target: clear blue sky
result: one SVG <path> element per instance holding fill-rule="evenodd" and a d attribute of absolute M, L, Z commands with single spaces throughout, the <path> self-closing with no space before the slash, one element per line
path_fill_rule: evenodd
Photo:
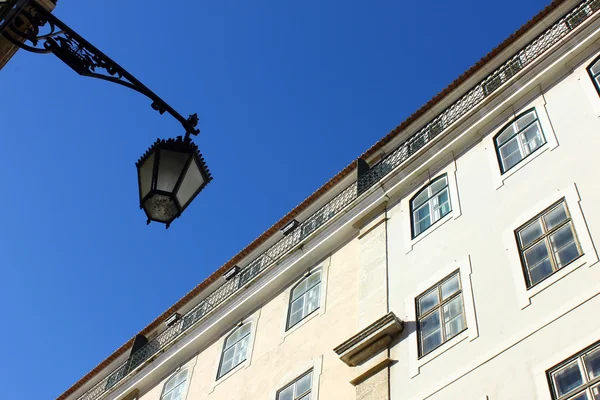
<path fill-rule="evenodd" d="M 215 179 L 168 231 L 160 224 L 147 225 L 138 205 L 135 161 L 157 137 L 165 138 L 183 133 L 176 120 L 151 110 L 148 99 L 123 87 L 77 75 L 53 56 L 19 52 L 0 73 L 3 149 L 0 164 L 3 185 L 0 251 L 0 303 L 4 324 L 1 334 L 0 380 L 3 399 L 45 400 L 55 398 L 235 254 L 544 7 L 550 0 L 506 0 L 501 3 L 470 0 L 418 2 L 384 1 L 140 1 L 107 0 L 100 2 L 60 0 L 55 14 L 140 79 L 184 115 L 198 112 L 202 134 L 196 139 Z"/>

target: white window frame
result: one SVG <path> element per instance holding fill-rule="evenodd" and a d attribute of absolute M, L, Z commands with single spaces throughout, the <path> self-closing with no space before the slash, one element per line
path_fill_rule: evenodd
<path fill-rule="evenodd" d="M 519 306 L 522 310 L 531 305 L 532 298 L 558 282 L 584 265 L 591 267 L 598 263 L 598 256 L 585 220 L 581 203 L 581 199 L 575 183 L 563 188 L 549 189 L 550 194 L 542 198 L 538 202 L 527 207 L 522 212 L 513 222 L 508 224 L 502 235 L 502 240 L 507 251 L 508 263 L 516 291 Z M 534 286 L 528 288 L 526 283 L 519 249 L 515 236 L 515 231 L 529 221 L 536 215 L 558 201 L 564 198 L 569 210 L 571 217 L 583 255 L 557 271 Z"/>
<path fill-rule="evenodd" d="M 320 307 L 323 282 L 323 274 L 321 269 L 317 268 L 309 272 L 290 289 L 290 298 L 288 308 L 288 315 L 286 327 L 286 331 L 292 328 L 300 323 L 314 313 L 317 312 Z M 293 297 L 295 289 L 315 274 L 319 274 L 319 282 L 308 288 L 299 296 L 294 299 Z M 319 296 L 316 307 L 311 311 L 309 312 L 305 310 L 308 303 L 306 299 L 313 288 L 319 286 Z M 301 297 L 303 300 L 302 314 L 304 314 L 299 320 L 292 324 L 291 321 L 293 304 L 300 301 Z"/>
<path fill-rule="evenodd" d="M 530 289 L 541 283 L 562 269 L 574 262 L 584 254 L 578 239 L 577 230 L 574 226 L 569 207 L 564 197 L 557 202 L 551 205 L 537 215 L 531 218 L 527 223 L 520 227 L 515 232 L 515 238 L 518 246 L 523 268 L 524 275 L 528 289 Z M 548 238 L 554 233 L 568 225 L 570 226 L 574 239 L 574 241 L 580 254 L 574 259 L 562 266 L 557 265 L 555 251 Z M 538 283 L 533 283 L 529 267 L 526 260 L 525 253 L 542 242 L 545 244 L 550 263 L 553 270 L 551 274 L 541 279 Z M 543 217 L 555 209 L 564 205 L 566 212 L 566 220 L 549 230 L 545 227 L 545 222 Z M 522 246 L 521 242 L 520 233 L 535 222 L 541 222 L 542 234 L 526 246 Z"/>
<path fill-rule="evenodd" d="M 188 384 L 191 377 L 189 372 L 191 372 L 189 368 L 181 368 L 174 373 L 164 382 L 160 396 L 160 400 L 164 400 L 162 399 L 177 387 L 172 388 L 169 392 L 165 393 L 166 386 L 170 381 L 174 379 L 180 374 L 184 372 L 186 373 L 186 377 L 184 382 L 176 386 L 183 385 L 182 393 L 182 397 L 176 400 L 185 400 L 187 396 L 187 391 L 189 384 Z"/>
<path fill-rule="evenodd" d="M 559 145 L 556 135 L 546 108 L 546 101 L 544 95 L 536 88 L 511 107 L 498 118 L 494 119 L 494 124 L 495 128 L 491 128 L 488 135 L 481 141 L 487 156 L 488 162 L 492 173 L 494 188 L 497 190 L 503 187 L 508 179 L 519 172 L 523 168 L 547 152 L 555 150 Z M 519 116 L 530 109 L 534 109 L 537 115 L 538 120 L 545 139 L 545 143 L 520 161 L 507 171 L 503 172 L 500 164 L 498 152 L 495 139 L 502 130 Z"/>
<path fill-rule="evenodd" d="M 284 304 L 283 308 L 281 327 L 280 344 L 284 342 L 287 337 L 295 332 L 314 318 L 319 318 L 327 312 L 326 306 L 327 292 L 329 270 L 331 259 L 331 254 L 325 259 L 318 263 L 295 281 L 289 288 L 285 290 L 281 297 L 281 300 Z M 307 276 L 307 273 L 311 273 L 318 270 L 321 270 L 321 284 L 319 306 L 315 311 L 307 315 L 301 320 L 291 327 L 288 327 L 288 323 L 293 289 Z"/>
<path fill-rule="evenodd" d="M 467 255 L 459 259 L 438 269 L 435 273 L 429 276 L 418 284 L 412 292 L 407 293 L 404 303 L 407 316 L 406 321 L 417 321 L 417 314 L 415 305 L 415 301 L 419 296 L 456 271 L 460 271 L 460 277 L 463 296 L 463 309 L 467 328 L 457 335 L 423 356 L 419 356 L 419 341 L 417 329 L 408 333 L 407 340 L 409 351 L 409 361 L 408 359 L 410 377 L 413 378 L 420 374 L 422 368 L 426 367 L 430 362 L 464 342 L 463 346 L 479 337 L 479 333 L 472 287 L 472 267 L 470 257 Z"/>
<path fill-rule="evenodd" d="M 280 400 L 280 393 L 292 386 L 294 387 L 294 391 L 295 393 L 295 385 L 302 379 L 308 375 L 311 375 L 311 383 L 310 388 L 306 391 L 300 394 L 294 393 L 293 398 L 292 400 L 299 400 L 303 399 L 306 395 L 310 395 L 312 398 L 312 388 L 313 384 L 312 383 L 314 378 L 312 369 L 310 369 L 285 386 L 278 390 L 276 400 Z"/>
<path fill-rule="evenodd" d="M 240 324 L 239 323 L 232 327 L 229 331 L 225 333 L 217 343 L 219 353 L 215 361 L 213 377 L 209 391 L 209 394 L 213 392 L 217 386 L 236 374 L 240 370 L 248 368 L 252 362 L 252 357 L 255 343 L 257 327 L 261 311 L 259 308 L 251 315 L 241 321 L 242 325 L 249 323 L 252 323 L 251 327 L 246 359 L 226 373 L 222 375 L 219 374 L 220 370 L 223 351 L 227 338 L 237 329 Z"/>
<path fill-rule="evenodd" d="M 411 252 L 414 246 L 441 228 L 444 224 L 461 216 L 461 208 L 459 195 L 457 190 L 456 161 L 453 159 L 449 161 L 444 161 L 444 168 L 433 168 L 425 172 L 425 182 L 423 182 L 423 174 L 414 181 L 422 183 L 415 186 L 414 190 L 400 200 L 402 213 L 402 219 L 403 229 L 406 229 L 405 237 L 409 240 L 403 240 L 404 246 L 405 254 Z M 413 238 L 413 223 L 411 201 L 415 196 L 419 192 L 433 181 L 432 177 L 437 178 L 445 174 L 447 176 L 449 195 L 449 199 L 451 206 L 451 211 L 444 216 L 435 223 L 429 226 L 429 228 L 422 232 L 417 236 Z"/>
<path fill-rule="evenodd" d="M 417 319 L 417 333 L 420 357 L 423 357 L 452 340 L 465 330 L 468 329 L 464 307 L 464 300 L 462 284 L 459 270 L 456 270 L 425 291 L 415 299 L 415 303 Z M 439 311 L 440 315 L 440 332 L 442 336 L 442 340 L 440 344 L 434 348 L 426 352 L 424 352 L 421 336 L 421 320 L 426 318 Z M 445 324 L 443 308 L 445 305 L 453 301 L 460 296 L 462 305 L 461 317 L 462 317 L 464 324 L 463 329 L 452 337 L 447 339 L 447 334 Z M 428 310 L 421 315 L 420 311 L 419 300 L 421 299 L 434 290 L 438 292 L 438 303 L 429 310 Z M 444 300 L 441 299 L 441 286 L 454 277 L 458 277 L 459 287 L 456 293 L 453 293 L 448 299 Z"/>
<path fill-rule="evenodd" d="M 449 186 L 449 180 L 447 174 L 441 174 L 428 182 L 427 185 L 417 192 L 410 200 L 411 224 L 412 231 L 411 234 L 411 238 L 414 239 L 424 233 L 447 215 L 452 212 L 452 204 Z M 429 207 L 429 212 L 428 217 L 430 221 L 430 224 L 420 232 L 416 233 L 417 224 L 425 219 L 417 220 L 416 213 L 425 207 Z M 438 201 L 438 197 L 444 192 L 447 192 L 449 210 L 443 215 L 441 215 L 441 206 Z M 414 208 L 413 203 L 422 193 L 427 193 L 427 200 L 415 207 Z M 445 181 L 445 186 L 434 193 L 432 190 L 433 185 L 443 180 Z"/>
<path fill-rule="evenodd" d="M 250 344 L 250 339 L 252 332 L 252 327 L 251 322 L 245 322 L 247 323 L 242 323 L 236 326 L 236 328 L 229 333 L 225 338 L 223 347 L 221 351 L 221 359 L 219 365 L 219 370 L 217 380 L 220 379 L 233 370 L 239 365 L 244 363 L 248 357 L 248 353 Z M 222 371 L 223 364 L 225 353 L 233 349 L 234 357 L 235 357 L 238 344 L 244 342 L 242 341 L 246 341 L 246 347 L 244 357 L 241 361 L 234 365 L 226 371 Z M 231 336 L 235 334 L 242 329 L 247 329 L 247 333 L 232 344 L 227 347 L 227 342 Z"/>

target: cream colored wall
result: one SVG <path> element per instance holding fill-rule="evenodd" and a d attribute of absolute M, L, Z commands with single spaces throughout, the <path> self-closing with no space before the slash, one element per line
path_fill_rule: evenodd
<path fill-rule="evenodd" d="M 564 359 L 600 339 L 600 268 L 596 248 L 600 241 L 600 99 L 585 69 L 600 52 L 600 45 L 594 44 L 583 61 L 557 83 L 549 87 L 539 88 L 507 107 L 502 116 L 480 132 L 481 140 L 442 168 L 451 177 L 450 182 L 457 190 L 452 200 L 454 209 L 460 205 L 460 212 L 438 225 L 430 228 L 430 233 L 411 247 L 408 200 L 422 185 L 428 174 L 414 180 L 411 192 L 390 206 L 387 217 L 391 311 L 406 322 L 401 340 L 391 349 L 391 358 L 398 361 L 391 369 L 391 399 L 521 400 L 551 398 L 544 372 Z M 514 229 L 546 208 L 562 196 L 567 196 L 567 206 L 581 218 L 573 219 L 581 242 L 586 242 L 583 258 L 560 271 L 543 290 L 527 290 L 514 242 Z M 414 298 L 456 268 L 461 270 L 467 314 L 471 314 L 467 331 L 445 344 L 431 356 L 418 361 Z M 548 143 L 502 183 L 492 141 L 494 134 L 515 114 L 532 106 L 537 108 Z M 430 170 L 431 178 L 435 178 L 441 170 Z"/>
<path fill-rule="evenodd" d="M 349 368 L 339 360 L 332 349 L 356 332 L 357 320 L 357 303 L 359 244 L 357 239 L 353 239 L 316 266 L 322 265 L 326 273 L 325 309 L 318 312 L 303 324 L 285 336 L 284 332 L 290 289 L 296 282 L 291 284 L 253 314 L 257 321 L 251 358 L 247 366 L 226 375 L 215 384 L 217 368 L 222 348 L 222 339 L 209 345 L 191 360 L 181 360 L 181 364 L 194 364 L 186 400 L 215 399 L 275 399 L 276 391 L 310 368 L 321 374 L 313 385 L 313 389 L 318 388 L 318 399 L 352 399 L 355 395 L 355 389 L 349 382 L 353 377 Z M 163 385 L 170 375 L 141 395 L 140 400 L 159 400 Z"/>

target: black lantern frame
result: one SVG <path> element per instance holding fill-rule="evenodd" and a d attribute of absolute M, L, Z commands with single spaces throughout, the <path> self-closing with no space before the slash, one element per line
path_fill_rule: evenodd
<path fill-rule="evenodd" d="M 158 139 L 140 158 L 136 163 L 138 174 L 138 179 L 140 207 L 146 213 L 148 225 L 151 221 L 165 223 L 167 228 L 187 207 L 212 179 L 210 172 L 196 144 L 192 142 L 189 136 L 180 136 L 175 139 Z M 190 187 L 189 178 L 192 173 L 199 174 L 202 181 L 197 185 L 192 185 L 192 192 L 182 199 L 180 195 L 183 188 L 189 192 Z M 177 154 L 178 160 L 166 157 L 170 154 Z M 165 169 L 172 176 L 166 176 Z"/>

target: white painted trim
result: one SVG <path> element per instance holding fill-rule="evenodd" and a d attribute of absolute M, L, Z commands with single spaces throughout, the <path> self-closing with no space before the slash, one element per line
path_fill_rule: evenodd
<path fill-rule="evenodd" d="M 282 389 L 310 370 L 312 369 L 313 374 L 312 378 L 311 399 L 314 400 L 318 400 L 319 396 L 320 381 L 323 365 L 323 355 L 320 355 L 313 357 L 309 360 L 305 361 L 299 363 L 291 369 L 287 370 L 287 372 L 278 382 L 275 388 L 271 389 L 267 398 L 268 399 L 276 400 L 278 391 Z"/>
<path fill-rule="evenodd" d="M 531 305 L 531 301 L 536 295 L 545 290 L 582 266 L 587 264 L 590 268 L 598 262 L 598 256 L 585 220 L 581 204 L 581 199 L 574 183 L 566 187 L 553 191 L 542 198 L 535 204 L 526 207 L 523 211 L 502 233 L 502 239 L 507 252 L 508 262 L 517 295 L 520 308 L 523 309 Z M 571 216 L 577 237 L 584 254 L 576 260 L 565 266 L 541 282 L 531 288 L 527 289 L 524 273 L 514 232 L 517 229 L 563 197 L 564 197 Z"/>
<path fill-rule="evenodd" d="M 319 303 L 319 308 L 294 325 L 294 326 L 286 330 L 288 321 L 290 302 L 293 288 L 301 281 L 306 278 L 306 274 L 304 274 L 291 284 L 287 291 L 287 295 L 282 297 L 286 303 L 283 309 L 284 309 L 280 339 L 280 344 L 284 342 L 287 337 L 302 327 L 306 323 L 314 318 L 322 316 L 326 313 L 326 303 L 329 269 L 331 262 L 331 254 L 326 259 L 319 263 L 308 271 L 314 272 L 320 269 L 321 271 L 321 289 Z"/>
<path fill-rule="evenodd" d="M 213 374 L 214 380 L 211 381 L 211 385 L 209 390 L 209 394 L 213 392 L 216 386 L 217 386 L 242 369 L 248 368 L 251 364 L 252 356 L 254 348 L 257 327 L 261 309 L 259 308 L 250 316 L 243 320 L 242 324 L 251 323 L 251 329 L 246 359 L 241 363 L 233 368 L 222 376 L 217 379 L 221 362 L 222 355 L 226 339 L 228 338 L 230 334 L 238 328 L 238 325 L 232 328 L 219 339 L 219 351 L 215 366 L 213 369 Z"/>
<path fill-rule="evenodd" d="M 556 149 L 559 144 L 546 107 L 545 97 L 540 91 L 538 87 L 524 97 L 528 98 L 532 94 L 537 94 L 535 98 L 523 105 L 517 106 L 518 108 L 510 107 L 510 117 L 485 136 L 483 142 L 491 171 L 494 171 L 493 176 L 494 188 L 499 189 L 504 186 L 504 182 L 546 151 Z M 545 137 L 546 143 L 515 165 L 509 171 L 502 173 L 496 148 L 496 144 L 494 139 L 496 135 L 519 115 L 532 108 L 534 108 L 541 126 L 542 131 Z"/>
<path fill-rule="evenodd" d="M 433 274 L 418 284 L 405 298 L 405 310 L 407 310 L 407 321 L 417 321 L 415 299 L 429 289 L 437 284 L 455 271 L 459 269 L 461 282 L 464 308 L 466 321 L 466 329 L 461 333 L 440 346 L 436 349 L 419 359 L 418 354 L 418 334 L 416 329 L 403 340 L 407 341 L 409 348 L 409 369 L 410 377 L 413 378 L 419 374 L 422 367 L 466 339 L 473 342 L 479 335 L 472 286 L 472 267 L 470 258 L 468 255 L 463 258 L 455 261 L 439 269 Z"/>
<path fill-rule="evenodd" d="M 428 170 L 429 177 L 427 181 L 420 185 L 400 201 L 400 206 L 404 218 L 402 218 L 406 237 L 411 239 L 405 241 L 405 253 L 408 254 L 418 242 L 423 240 L 451 219 L 454 220 L 461 216 L 461 211 L 456 173 L 456 162 L 453 158 L 445 167 L 438 171 Z M 446 173 L 448 183 L 451 211 L 416 237 L 412 239 L 412 214 L 410 205 L 410 201 L 417 193 L 436 179 Z"/>

